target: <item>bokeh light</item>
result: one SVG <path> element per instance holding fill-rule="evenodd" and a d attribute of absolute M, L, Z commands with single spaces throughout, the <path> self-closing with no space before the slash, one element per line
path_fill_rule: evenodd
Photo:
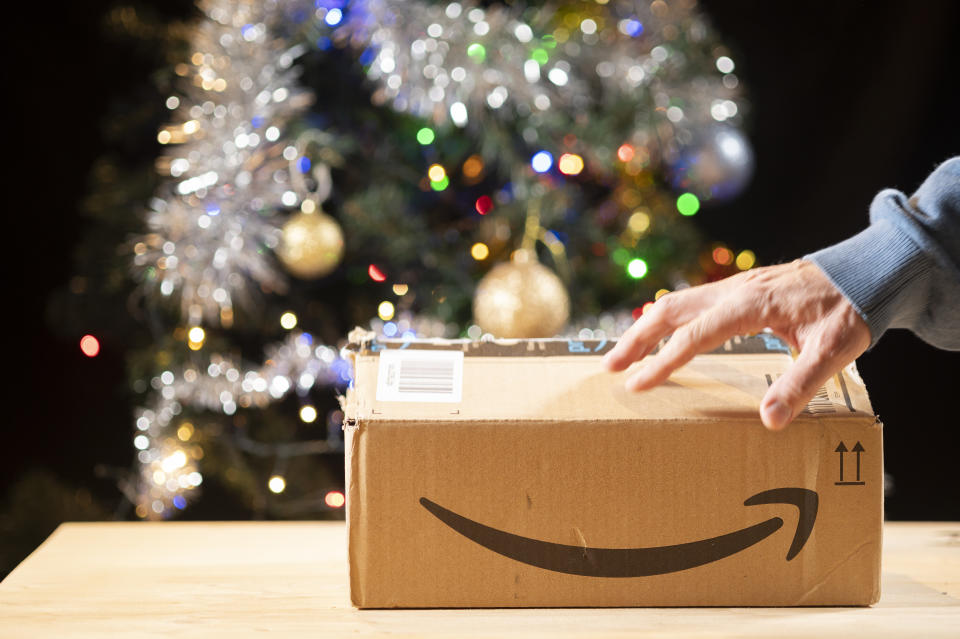
<path fill-rule="evenodd" d="M 635 279 L 640 279 L 646 276 L 648 269 L 647 263 L 641 258 L 634 258 L 627 263 L 627 272 L 629 276 Z"/>
<path fill-rule="evenodd" d="M 300 419 L 305 423 L 313 423 L 317 418 L 317 411 L 315 407 L 308 404 L 301 407 L 299 414 Z"/>
<path fill-rule="evenodd" d="M 484 163 L 482 159 L 479 155 L 472 155 L 463 163 L 463 172 L 464 176 L 470 179 L 474 179 L 481 175 L 484 168 Z"/>
<path fill-rule="evenodd" d="M 716 264 L 725 266 L 733 263 L 734 257 L 733 252 L 724 247 L 716 247 L 712 253 L 712 258 Z"/>
<path fill-rule="evenodd" d="M 368 274 L 371 279 L 377 282 L 382 282 L 386 280 L 386 275 L 374 264 L 370 264 L 368 267 Z"/>
<path fill-rule="evenodd" d="M 488 195 L 483 195 L 478 198 L 475 203 L 475 208 L 477 212 L 481 215 L 485 215 L 493 209 L 494 205 L 492 200 Z"/>
<path fill-rule="evenodd" d="M 677 198 L 676 205 L 679 212 L 685 216 L 691 216 L 697 213 L 700 207 L 700 201 L 693 193 L 683 193 Z"/>
<path fill-rule="evenodd" d="M 756 263 L 756 257 L 753 251 L 749 250 L 744 250 L 739 253 L 736 258 L 736 265 L 739 270 L 747 270 L 753 267 Z"/>
<path fill-rule="evenodd" d="M 489 255 L 489 247 L 485 243 L 479 242 L 474 244 L 471 248 L 471 255 L 475 260 L 480 261 L 486 259 Z"/>
<path fill-rule="evenodd" d="M 416 136 L 418 143 L 425 146 L 433 143 L 435 139 L 435 133 L 430 127 L 424 127 L 419 129 Z"/>
<path fill-rule="evenodd" d="M 91 358 L 97 356 L 100 351 L 100 345 L 98 340 L 94 336 L 87 334 L 82 337 L 80 341 L 80 348 L 84 355 Z"/>
<path fill-rule="evenodd" d="M 545 150 L 541 150 L 532 156 L 531 161 L 531 167 L 538 173 L 544 173 L 550 170 L 553 164 L 553 158 L 552 154 Z"/>
<path fill-rule="evenodd" d="M 428 171 L 428 175 L 429 179 L 433 182 L 438 182 L 443 181 L 446 177 L 446 172 L 443 166 L 439 164 L 434 164 L 429 167 Z"/>
<path fill-rule="evenodd" d="M 345 497 L 343 493 L 339 491 L 330 491 L 326 493 L 324 500 L 326 505 L 331 508 L 340 508 L 344 506 L 345 502 Z"/>
<path fill-rule="evenodd" d="M 278 475 L 274 475 L 270 477 L 268 483 L 268 487 L 270 491 L 276 494 L 283 493 L 286 487 L 286 482 L 283 476 Z"/>
<path fill-rule="evenodd" d="M 394 316 L 395 312 L 395 308 L 393 303 L 387 300 L 384 300 L 379 304 L 378 309 L 378 315 L 382 320 L 386 321 L 391 320 Z"/>
<path fill-rule="evenodd" d="M 283 328 L 289 330 L 293 329 L 297 324 L 297 318 L 295 314 L 291 311 L 287 311 L 282 314 L 280 318 L 280 323 Z"/>
<path fill-rule="evenodd" d="M 572 176 L 573 175 L 577 175 L 583 171 L 584 167 L 584 162 L 581 156 L 569 153 L 564 153 L 560 158 L 558 162 L 558 167 L 561 173 Z"/>
<path fill-rule="evenodd" d="M 629 143 L 624 143 L 618 148 L 617 152 L 617 156 L 620 161 L 624 162 L 628 162 L 633 159 L 635 153 L 633 148 Z"/>

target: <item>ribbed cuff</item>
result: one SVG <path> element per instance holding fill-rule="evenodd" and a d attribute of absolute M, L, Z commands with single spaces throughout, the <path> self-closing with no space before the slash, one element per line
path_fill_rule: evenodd
<path fill-rule="evenodd" d="M 871 335 L 871 348 L 891 326 L 902 326 L 911 324 L 908 318 L 917 312 L 918 293 L 926 287 L 925 282 L 932 268 L 930 258 L 921 251 L 913 240 L 888 221 L 882 219 L 876 221 L 864 231 L 842 242 L 804 257 L 817 265 L 837 288 L 850 302 L 867 324 Z"/>

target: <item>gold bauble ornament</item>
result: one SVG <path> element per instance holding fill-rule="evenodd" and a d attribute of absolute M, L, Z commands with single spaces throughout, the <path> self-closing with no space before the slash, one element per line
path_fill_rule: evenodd
<path fill-rule="evenodd" d="M 344 249 L 344 238 L 339 224 L 331 217 L 319 211 L 308 213 L 301 212 L 294 215 L 283 225 L 281 242 L 276 252 L 284 267 L 294 276 L 305 279 L 318 278 L 334 270 L 341 260 Z"/>
<path fill-rule="evenodd" d="M 534 260 L 514 261 L 497 265 L 478 283 L 473 302 L 474 318 L 481 328 L 497 337 L 508 338 L 529 338 L 554 336 L 565 326 L 569 317 L 570 301 L 564 285 L 554 272 Z"/>

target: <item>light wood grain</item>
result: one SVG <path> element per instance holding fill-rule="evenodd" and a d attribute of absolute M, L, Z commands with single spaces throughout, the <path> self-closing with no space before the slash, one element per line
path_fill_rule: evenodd
<path fill-rule="evenodd" d="M 960 523 L 887 524 L 885 528 L 882 600 L 872 608 L 416 610 L 360 611 L 350 607 L 347 590 L 344 526 L 340 523 L 250 523 L 101 523 L 64 525 L 0 584 L 0 637 L 228 637 L 232 639 L 272 632 L 283 637 L 466 637 L 541 636 L 776 637 L 780 639 L 807 637 L 960 637 Z"/>

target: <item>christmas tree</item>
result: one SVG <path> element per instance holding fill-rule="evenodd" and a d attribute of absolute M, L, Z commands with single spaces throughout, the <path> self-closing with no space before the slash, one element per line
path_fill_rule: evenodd
<path fill-rule="evenodd" d="M 171 518 L 209 485 L 224 489 L 256 517 L 334 517 L 343 504 L 341 414 L 335 398 L 351 380 L 351 369 L 339 351 L 350 328 L 360 325 L 387 337 L 615 337 L 661 294 L 753 267 L 754 254 L 702 239 L 694 220 L 699 208 L 734 197 L 749 179 L 753 156 L 740 128 L 746 106 L 732 60 L 692 1 L 589 0 L 541 5 L 406 2 L 398 0 L 278 0 L 266 3 L 203 1 L 199 20 L 170 29 L 172 68 L 161 79 L 170 121 L 158 131 L 156 173 L 121 169 L 115 160 L 101 163 L 89 209 L 131 234 L 112 260 L 103 260 L 104 236 L 88 238 L 80 260 L 84 271 L 58 304 L 92 327 L 83 347 L 94 351 L 98 329 L 129 334 L 129 372 L 139 402 L 132 439 L 137 467 L 118 481 L 140 518 Z M 117 119 L 119 129 L 143 122 L 133 111 Z M 126 29 L 147 29 L 132 13 L 122 21 Z M 129 309 L 129 318 L 118 322 L 115 308 Z"/>

